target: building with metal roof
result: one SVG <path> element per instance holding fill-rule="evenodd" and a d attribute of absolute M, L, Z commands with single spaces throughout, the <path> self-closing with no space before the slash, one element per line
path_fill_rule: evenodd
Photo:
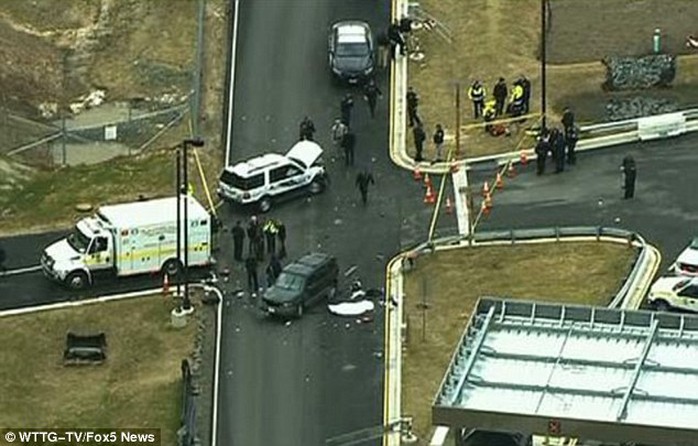
<path fill-rule="evenodd" d="M 635 442 L 654 445 L 683 446 L 698 444 L 698 316 L 674 314 L 486 298 L 480 300 L 459 343 L 432 407 L 432 420 L 435 425 L 572 437 L 614 443 Z"/>

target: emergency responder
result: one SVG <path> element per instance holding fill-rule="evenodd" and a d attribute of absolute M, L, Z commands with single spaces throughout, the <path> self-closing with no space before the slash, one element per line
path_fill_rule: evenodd
<path fill-rule="evenodd" d="M 507 96 L 508 96 L 508 91 L 505 79 L 500 77 L 498 81 L 495 85 L 493 89 L 493 94 L 495 101 L 495 117 L 503 115 Z"/>
<path fill-rule="evenodd" d="M 270 258 L 269 262 L 266 268 L 267 285 L 270 287 L 273 285 L 280 274 L 282 270 L 282 266 L 276 254 L 272 254 Z"/>
<path fill-rule="evenodd" d="M 342 122 L 341 118 L 336 118 L 331 128 L 331 135 L 333 142 L 335 146 L 339 146 L 344 136 L 348 131 L 348 126 Z"/>
<path fill-rule="evenodd" d="M 435 158 L 432 162 L 433 165 L 436 161 L 442 161 L 442 155 L 443 145 L 445 137 L 444 131 L 441 124 L 436 124 L 435 131 L 433 136 L 433 140 L 435 147 Z"/>
<path fill-rule="evenodd" d="M 630 199 L 634 197 L 635 186 L 636 176 L 636 165 L 634 159 L 631 155 L 628 155 L 622 160 L 621 171 L 624 177 L 623 185 L 624 193 L 624 199 Z"/>
<path fill-rule="evenodd" d="M 375 79 L 370 79 L 364 88 L 364 96 L 368 103 L 370 112 L 371 118 L 374 118 L 375 114 L 375 110 L 378 97 L 382 97 L 382 92 L 376 84 Z"/>
<path fill-rule="evenodd" d="M 364 169 L 363 171 L 357 174 L 356 181 L 356 186 L 359 190 L 361 195 L 362 202 L 364 206 L 367 204 L 367 200 L 368 188 L 369 184 L 376 184 L 372 175 L 368 170 Z"/>
<path fill-rule="evenodd" d="M 481 116 L 484 105 L 485 98 L 486 94 L 486 90 L 479 80 L 475 80 L 468 90 L 468 96 L 471 100 L 473 104 L 474 118 L 477 119 Z"/>
<path fill-rule="evenodd" d="M 569 107 L 565 107 L 563 113 L 561 120 L 563 127 L 565 136 L 575 124 L 575 118 L 574 114 Z"/>
<path fill-rule="evenodd" d="M 521 116 L 524 112 L 525 101 L 524 98 L 524 89 L 519 79 L 514 84 L 512 89 L 510 102 L 509 107 L 509 114 L 514 117 Z"/>
<path fill-rule="evenodd" d="M 550 141 L 552 156 L 555 166 L 555 173 L 560 173 L 564 171 L 565 157 L 565 143 L 564 136 L 560 130 L 554 127 L 551 132 Z"/>
<path fill-rule="evenodd" d="M 352 109 L 354 105 L 353 98 L 351 93 L 347 93 L 342 100 L 340 104 L 341 117 L 342 121 L 345 125 L 350 126 L 351 115 Z"/>
<path fill-rule="evenodd" d="M 396 21 L 389 26 L 388 31 L 388 37 L 390 41 L 391 45 L 391 56 L 394 60 L 396 53 L 396 46 L 399 46 L 401 56 L 405 56 L 406 46 L 405 40 L 400 29 L 400 24 Z"/>
<path fill-rule="evenodd" d="M 496 111 L 499 104 L 498 100 L 493 99 L 493 100 L 486 101 L 485 106 L 483 110 L 483 116 L 485 123 L 485 131 L 493 136 L 497 136 L 494 131 L 494 126 L 490 123 L 495 120 L 497 113 Z"/>
<path fill-rule="evenodd" d="M 420 122 L 416 124 L 413 129 L 413 134 L 416 153 L 415 158 L 414 158 L 417 163 L 423 161 L 423 151 L 424 143 L 426 139 L 426 134 Z"/>
<path fill-rule="evenodd" d="M 257 257 L 258 255 L 257 249 L 259 245 L 257 238 L 261 236 L 261 232 L 257 218 L 254 214 L 250 219 L 247 228 L 247 236 L 249 243 L 248 255 Z"/>
<path fill-rule="evenodd" d="M 407 107 L 409 122 L 409 126 L 413 127 L 416 122 L 421 125 L 421 121 L 418 116 L 417 111 L 418 106 L 419 102 L 419 97 L 412 87 L 410 86 L 407 91 L 406 98 Z"/>
<path fill-rule="evenodd" d="M 576 154 L 575 150 L 578 139 L 578 131 L 577 127 L 573 125 L 565 135 L 565 142 L 567 150 L 567 163 L 573 166 L 576 162 Z"/>
<path fill-rule="evenodd" d="M 356 136 L 352 131 L 348 131 L 344 136 L 341 145 L 344 151 L 345 157 L 345 165 L 347 166 L 354 165 L 354 152 L 356 140 Z"/>
<path fill-rule="evenodd" d="M 263 227 L 263 232 L 265 237 L 267 250 L 269 254 L 276 254 L 276 238 L 278 229 L 274 220 L 269 218 L 265 223 Z"/>
<path fill-rule="evenodd" d="M 528 78 L 522 74 L 521 74 L 519 78 L 519 83 L 522 89 L 523 93 L 522 109 L 521 112 L 523 114 L 528 114 L 530 111 L 531 84 Z"/>
<path fill-rule="evenodd" d="M 537 169 L 536 174 L 540 175 L 544 174 L 545 170 L 545 165 L 549 148 L 549 136 L 545 130 L 539 137 L 535 148 L 535 152 L 537 156 L 536 163 Z"/>
<path fill-rule="evenodd" d="M 253 255 L 249 255 L 245 262 L 245 267 L 247 275 L 247 282 L 248 288 L 254 298 L 256 294 L 259 289 L 258 272 L 257 274 L 258 262 L 257 257 Z"/>
<path fill-rule="evenodd" d="M 242 261 L 243 249 L 245 234 L 245 232 L 241 225 L 241 221 L 239 219 L 235 225 L 232 229 L 232 233 L 234 249 L 234 259 L 239 262 Z"/>
<path fill-rule="evenodd" d="M 301 141 L 306 140 L 313 141 L 314 132 L 316 131 L 313 121 L 306 115 L 302 121 L 301 120 L 300 127 L 300 132 L 299 130 L 300 135 L 299 137 Z"/>

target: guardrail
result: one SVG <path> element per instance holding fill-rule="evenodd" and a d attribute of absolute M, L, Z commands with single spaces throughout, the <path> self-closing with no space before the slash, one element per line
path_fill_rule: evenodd
<path fill-rule="evenodd" d="M 398 305 L 385 316 L 391 321 L 386 326 L 386 335 L 392 339 L 387 348 L 385 373 L 386 377 L 385 385 L 395 389 L 386 389 L 386 395 L 393 395 L 392 399 L 386 397 L 387 405 L 384 415 L 384 423 L 400 419 L 400 407 L 390 407 L 390 403 L 399 405 L 401 362 L 399 358 L 400 346 L 393 343 L 401 342 L 399 334 L 391 333 L 402 329 L 402 308 L 403 302 L 402 285 L 394 281 L 402 275 L 403 269 L 421 255 L 431 253 L 438 249 L 450 249 L 467 246 L 485 246 L 490 245 L 539 243 L 547 240 L 552 242 L 571 241 L 607 241 L 626 244 L 640 250 L 622 285 L 614 295 L 609 297 L 609 308 L 638 308 L 659 265 L 660 257 L 657 249 L 648 244 L 638 233 L 618 228 L 595 226 L 576 226 L 574 227 L 560 227 L 477 232 L 472 235 L 449 235 L 418 244 L 391 261 L 389 268 L 389 292 L 385 296 Z M 394 435 L 387 435 L 382 442 L 384 446 L 400 445 L 400 435 L 397 431 Z M 440 435 L 445 438 L 445 432 L 442 428 Z"/>

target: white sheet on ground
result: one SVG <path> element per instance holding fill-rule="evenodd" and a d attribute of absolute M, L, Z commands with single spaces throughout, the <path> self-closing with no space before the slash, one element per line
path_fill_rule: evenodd
<path fill-rule="evenodd" d="M 342 316 L 357 316 L 365 313 L 374 310 L 374 303 L 369 300 L 360 300 L 362 301 L 350 302 L 344 302 L 337 304 L 332 304 L 328 305 L 328 308 L 331 313 Z"/>

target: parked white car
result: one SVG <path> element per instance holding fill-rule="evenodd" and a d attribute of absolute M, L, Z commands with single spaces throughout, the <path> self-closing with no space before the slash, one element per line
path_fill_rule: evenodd
<path fill-rule="evenodd" d="M 670 270 L 675 273 L 686 276 L 693 276 L 698 277 L 698 236 L 691 241 L 691 242 L 679 255 L 675 261 L 670 267 Z"/>
<path fill-rule="evenodd" d="M 661 277 L 653 284 L 648 295 L 648 301 L 656 309 L 662 311 L 666 311 L 670 309 L 676 309 L 690 311 L 698 311 L 698 278 L 692 278 L 677 276 L 672 277 Z"/>
<path fill-rule="evenodd" d="M 273 153 L 263 155 L 226 167 L 221 174 L 219 181 L 218 194 L 223 199 L 243 205 L 257 205 L 260 212 L 264 213 L 269 211 L 275 201 L 303 194 L 320 194 L 327 186 L 327 175 L 321 159 L 323 151 L 319 144 L 305 140 L 297 143 L 284 155 Z"/>

